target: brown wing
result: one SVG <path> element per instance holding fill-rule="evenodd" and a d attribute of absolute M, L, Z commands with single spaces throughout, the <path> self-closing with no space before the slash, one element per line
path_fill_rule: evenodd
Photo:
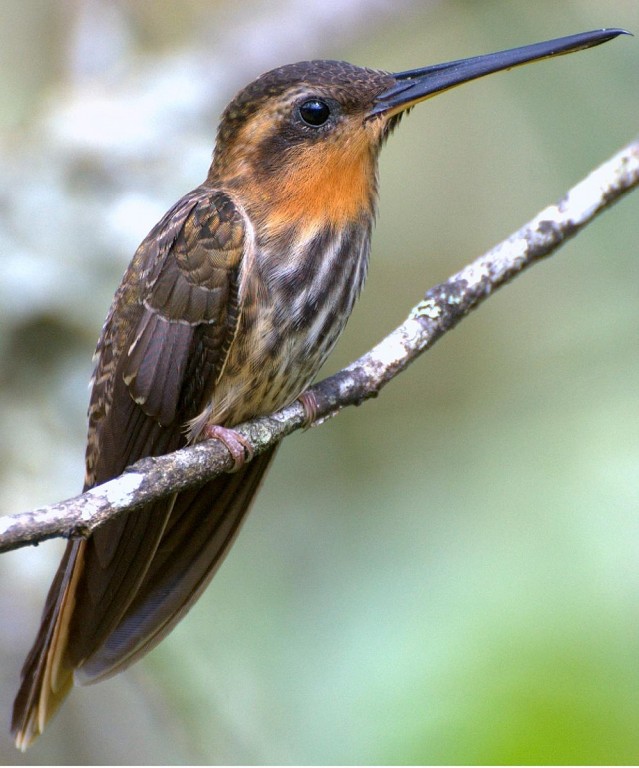
<path fill-rule="evenodd" d="M 239 311 L 239 273 L 244 247 L 244 218 L 227 195 L 203 187 L 184 197 L 152 231 L 139 248 L 117 293 L 98 344 L 89 415 L 86 488 L 111 479 L 141 457 L 164 454 L 185 444 L 184 424 L 199 413 L 211 396 L 236 330 Z M 152 562 L 173 506 L 169 499 L 107 524 L 88 540 L 70 542 L 48 596 L 38 637 L 23 669 L 23 681 L 15 703 L 12 726 L 19 746 L 25 747 L 40 732 L 71 686 L 73 670 L 99 649 L 120 622 L 139 589 Z"/>
<path fill-rule="evenodd" d="M 76 672 L 76 680 L 83 684 L 96 682 L 121 671 L 148 652 L 164 638 L 183 617 L 205 589 L 234 541 L 245 518 L 253 498 L 275 453 L 274 448 L 255 458 L 235 473 L 221 476 L 199 489 L 179 494 L 155 555 L 134 599 L 116 627 L 97 651 L 88 658 Z"/>

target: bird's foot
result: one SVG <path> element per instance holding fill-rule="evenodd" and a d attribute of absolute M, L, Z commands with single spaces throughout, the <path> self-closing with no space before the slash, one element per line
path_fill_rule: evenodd
<path fill-rule="evenodd" d="M 221 441 L 229 451 L 233 460 L 233 465 L 232 472 L 238 471 L 245 463 L 253 458 L 254 454 L 253 448 L 246 438 L 235 430 L 218 425 L 206 425 L 203 430 L 202 435 L 203 439 L 216 439 Z"/>
<path fill-rule="evenodd" d="M 304 391 L 297 399 L 303 407 L 305 415 L 304 421 L 302 427 L 305 430 L 311 427 L 314 422 L 316 421 L 319 407 L 316 397 L 311 391 Z"/>

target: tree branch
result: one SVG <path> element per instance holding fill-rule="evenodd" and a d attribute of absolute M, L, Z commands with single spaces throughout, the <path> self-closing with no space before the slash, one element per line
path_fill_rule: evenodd
<path fill-rule="evenodd" d="M 598 215 L 639 184 L 639 140 L 635 140 L 569 191 L 559 202 L 544 209 L 530 222 L 503 242 L 447 280 L 431 289 L 410 312 L 406 320 L 370 351 L 338 373 L 312 387 L 318 423 L 336 414 L 343 408 L 376 396 L 385 385 L 497 289 L 540 260 L 554 252 L 568 239 L 574 236 Z M 71 499 L 14 516 L 0 517 L 0 553 L 51 538 L 87 536 L 104 522 L 174 492 L 200 485 L 233 467 L 227 448 L 214 439 L 164 456 L 144 459 L 131 466 L 121 476 Z M 236 428 L 253 446 L 257 455 L 304 425 L 305 410 L 298 401 L 270 416 L 249 421 Z"/>

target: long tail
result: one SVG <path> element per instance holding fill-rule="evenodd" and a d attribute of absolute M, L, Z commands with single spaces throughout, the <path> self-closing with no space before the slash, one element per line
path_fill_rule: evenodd
<path fill-rule="evenodd" d="M 68 643 L 68 629 L 73 608 L 76 577 L 82 568 L 84 541 L 70 541 L 68 545 L 48 594 L 38 635 L 22 669 L 22 682 L 14 703 L 12 729 L 17 747 L 23 752 L 43 730 L 46 723 L 58 708 L 73 685 L 73 670 L 67 663 L 65 651 Z"/>
<path fill-rule="evenodd" d="M 14 704 L 12 729 L 18 748 L 24 751 L 42 731 L 75 682 L 83 684 L 96 682 L 123 670 L 150 650 L 168 634 L 194 603 L 212 578 L 236 536 L 276 449 L 272 449 L 257 457 L 235 473 L 221 476 L 198 490 L 178 494 L 163 521 L 157 504 L 152 509 L 151 518 L 156 524 L 154 537 L 152 525 L 149 535 L 154 541 L 148 550 L 145 566 L 122 574 L 111 566 L 105 571 L 91 554 L 91 540 L 70 542 L 49 592 L 37 638 L 22 670 L 22 682 Z M 117 616 L 111 602 L 95 598 L 114 589 L 121 598 Z M 150 509 L 139 512 L 148 523 Z M 108 584 L 103 581 L 108 572 Z"/>

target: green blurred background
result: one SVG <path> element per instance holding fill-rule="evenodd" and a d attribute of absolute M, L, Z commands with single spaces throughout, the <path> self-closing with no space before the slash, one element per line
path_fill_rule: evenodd
<path fill-rule="evenodd" d="M 11 700 L 62 545 L 57 541 L 0 557 L 0 760 L 4 763 L 639 763 L 639 345 L 639 224 L 636 194 L 622 202 L 555 256 L 503 290 L 370 403 L 285 442 L 242 534 L 207 593 L 173 634 L 143 662 L 108 683 L 75 691 L 41 740 L 24 757 L 14 750 L 7 732 Z M 0 10 L 0 265 L 0 504 L 3 515 L 75 495 L 82 483 L 87 385 L 94 345 L 119 277 L 139 241 L 174 200 L 201 181 L 208 167 L 217 115 L 236 90 L 259 73 L 284 62 L 324 56 L 397 71 L 604 26 L 623 26 L 639 34 L 639 5 L 633 0 L 380 2 L 322 0 L 232 3 L 197 0 L 3 0 Z M 482 80 L 418 107 L 395 134 L 382 154 L 380 210 L 367 288 L 325 374 L 362 353 L 402 319 L 424 291 L 512 232 L 635 135 L 639 124 L 639 40 L 624 37 L 597 49 Z"/>

